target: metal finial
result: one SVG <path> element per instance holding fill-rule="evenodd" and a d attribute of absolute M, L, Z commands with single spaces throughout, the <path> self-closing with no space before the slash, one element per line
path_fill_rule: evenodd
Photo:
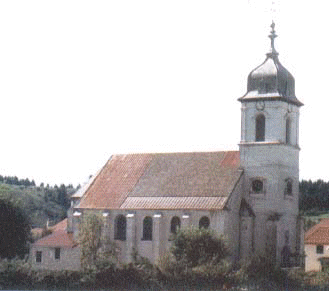
<path fill-rule="evenodd" d="M 275 24 L 273 20 L 272 22 L 271 27 L 272 31 L 271 29 L 271 35 L 270 33 L 269 37 L 271 40 L 271 50 L 269 54 L 267 55 L 273 55 L 271 56 L 278 55 L 277 51 L 275 50 L 274 41 L 277 36 L 275 32 Z"/>

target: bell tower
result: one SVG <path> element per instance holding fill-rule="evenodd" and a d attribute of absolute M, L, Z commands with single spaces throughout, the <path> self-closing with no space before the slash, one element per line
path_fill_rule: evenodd
<path fill-rule="evenodd" d="M 255 213 L 254 232 L 254 248 L 257 253 L 271 257 L 280 263 L 284 252 L 293 253 L 297 250 L 298 232 L 297 232 L 299 180 L 299 109 L 303 104 L 295 97 L 295 82 L 293 76 L 279 63 L 278 54 L 274 45 L 277 36 L 275 32 L 275 24 L 272 23 L 270 36 L 270 50 L 266 55 L 265 61 L 251 72 L 248 77 L 247 93 L 239 99 L 241 103 L 241 126 L 240 159 L 245 175 L 245 197 L 252 207 Z"/>

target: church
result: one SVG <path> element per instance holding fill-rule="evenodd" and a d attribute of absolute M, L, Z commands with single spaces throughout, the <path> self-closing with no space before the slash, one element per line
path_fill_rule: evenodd
<path fill-rule="evenodd" d="M 209 228 L 226 238 L 232 259 L 236 261 L 257 254 L 271 257 L 278 264 L 288 260 L 290 255 L 299 253 L 301 249 L 301 222 L 298 209 L 299 177 L 299 108 L 303 105 L 295 96 L 295 79 L 279 61 L 275 45 L 275 26 L 272 22 L 270 36 L 270 48 L 263 63 L 254 69 L 248 76 L 246 94 L 237 100 L 241 103 L 241 139 L 238 151 L 198 152 L 184 153 L 165 153 L 113 155 L 94 177 L 72 197 L 72 205 L 69 211 L 65 231 L 57 232 L 41 239 L 31 246 L 32 264 L 35 268 L 79 269 L 79 224 L 87 212 L 102 213 L 104 235 L 116 243 L 120 251 L 119 258 L 121 262 L 130 262 L 133 251 L 155 263 L 170 249 L 172 240 L 179 229 L 191 226 Z"/>

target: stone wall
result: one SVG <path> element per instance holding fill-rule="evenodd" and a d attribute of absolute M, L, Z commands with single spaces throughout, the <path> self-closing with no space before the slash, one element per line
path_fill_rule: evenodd
<path fill-rule="evenodd" d="M 42 270 L 40 269 L 49 270 L 57 270 L 55 271 L 66 270 L 77 271 L 81 269 L 80 258 L 80 251 L 79 247 L 69 248 L 60 248 L 60 258 L 58 259 L 55 258 L 55 248 L 51 247 L 41 247 L 33 246 L 30 251 L 30 257 L 32 268 Z M 41 262 L 36 262 L 36 251 L 42 252 Z"/>

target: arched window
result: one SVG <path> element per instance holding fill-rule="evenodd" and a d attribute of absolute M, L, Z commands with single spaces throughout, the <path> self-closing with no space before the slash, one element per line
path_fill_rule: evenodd
<path fill-rule="evenodd" d="M 148 216 L 144 218 L 143 223 L 143 235 L 142 240 L 152 240 L 152 233 L 153 227 L 152 218 Z"/>
<path fill-rule="evenodd" d="M 289 118 L 287 118 L 286 121 L 286 144 L 291 144 L 291 122 Z"/>
<path fill-rule="evenodd" d="M 256 141 L 265 141 L 265 116 L 262 114 L 261 114 L 256 117 L 256 135 L 255 137 Z"/>
<path fill-rule="evenodd" d="M 126 217 L 123 215 L 118 215 L 115 219 L 115 228 L 114 239 L 116 240 L 120 240 L 125 241 L 126 239 L 126 227 L 127 229 Z"/>
<path fill-rule="evenodd" d="M 205 228 L 205 229 L 209 228 L 210 224 L 210 221 L 208 217 L 204 216 L 200 219 L 199 224 L 199 228 L 202 229 L 200 228 Z"/>
<path fill-rule="evenodd" d="M 171 219 L 170 233 L 171 232 L 173 234 L 177 234 L 177 233 L 180 228 L 181 223 L 179 217 L 175 216 Z"/>
<path fill-rule="evenodd" d="M 289 195 L 289 196 L 293 195 L 293 183 L 292 179 L 289 178 L 285 180 L 285 195 Z"/>

